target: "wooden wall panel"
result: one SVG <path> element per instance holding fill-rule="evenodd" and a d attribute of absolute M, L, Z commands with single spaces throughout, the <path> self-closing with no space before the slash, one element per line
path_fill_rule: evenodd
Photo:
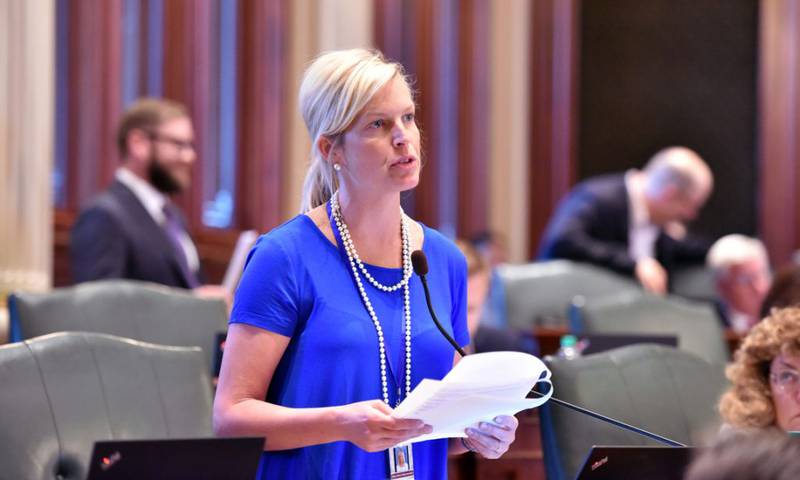
<path fill-rule="evenodd" d="M 405 208 L 416 218 L 451 235 L 469 235 L 485 229 L 488 224 L 488 143 L 489 139 L 488 116 L 488 77 L 489 5 L 487 0 L 471 0 L 462 2 L 447 0 L 434 2 L 423 0 L 376 0 L 375 33 L 377 46 L 390 58 L 401 62 L 414 79 L 417 92 L 418 120 L 422 133 L 425 164 L 419 186 L 404 198 Z"/>
<path fill-rule="evenodd" d="M 405 22 L 397 20 L 403 18 L 403 0 L 375 0 L 374 5 L 374 41 L 377 47 L 389 58 L 399 60 L 403 57 L 403 39 L 410 27 Z"/>
<path fill-rule="evenodd" d="M 176 200 L 184 211 L 191 225 L 196 227 L 201 225 L 204 173 L 208 166 L 216 164 L 217 148 L 216 108 L 218 91 L 215 87 L 218 76 L 216 72 L 216 57 L 214 47 L 217 33 L 212 0 L 172 0 L 164 3 L 164 53 L 163 73 L 164 97 L 182 102 L 190 111 L 195 132 L 197 160 L 190 190 L 179 195 Z"/>
<path fill-rule="evenodd" d="M 766 244 L 773 264 L 780 265 L 790 260 L 794 250 L 800 247 L 800 195 L 796 192 L 800 180 L 798 135 L 800 137 L 800 94 L 798 90 L 800 79 L 800 5 L 791 0 L 772 0 L 760 2 L 759 89 L 758 164 L 760 173 L 759 186 L 759 206 L 758 213 L 760 233 Z"/>
<path fill-rule="evenodd" d="M 420 183 L 414 191 L 403 195 L 404 207 L 409 214 L 425 223 L 434 227 L 439 227 L 442 220 L 437 199 L 440 176 L 437 166 L 437 133 L 439 127 L 436 116 L 436 77 L 440 70 L 440 64 L 434 61 L 433 28 L 440 21 L 438 3 L 421 0 L 377 0 L 375 12 L 375 38 L 377 47 L 389 58 L 403 64 L 408 74 L 413 78 L 417 105 L 417 121 L 422 134 L 422 146 L 423 168 Z"/>
<path fill-rule="evenodd" d="M 238 170 L 239 194 L 237 201 L 237 223 L 243 228 L 254 228 L 263 232 L 275 227 L 282 221 L 282 178 L 284 170 L 280 163 L 287 160 L 284 137 L 288 134 L 288 128 L 283 120 L 286 109 L 297 108 L 295 98 L 287 98 L 286 75 L 289 63 L 286 31 L 289 20 L 290 1 L 242 0 L 240 13 L 239 72 L 239 83 L 240 166 Z"/>
<path fill-rule="evenodd" d="M 67 110 L 56 114 L 59 119 L 57 130 L 64 143 L 58 144 L 65 159 L 64 172 L 66 178 L 63 200 L 54 214 L 53 259 L 53 285 L 58 286 L 72 284 L 68 258 L 69 233 L 75 213 L 110 182 L 119 162 L 115 141 L 116 124 L 121 111 L 121 22 L 122 0 L 87 0 L 69 3 L 69 7 L 57 11 L 66 16 L 66 21 L 56 23 L 67 28 L 65 88 L 59 90 L 59 104 Z"/>
<path fill-rule="evenodd" d="M 488 0 L 465 0 L 461 5 L 459 40 L 459 54 L 458 77 L 459 81 L 458 110 L 459 141 L 458 162 L 458 203 L 458 236 L 469 238 L 488 229 L 489 195 L 489 165 L 490 158 L 489 147 L 490 128 L 489 89 L 489 22 L 490 6 Z"/>
<path fill-rule="evenodd" d="M 579 71 L 578 61 L 580 28 L 579 19 L 580 2 L 576 0 L 557 0 L 554 5 L 553 12 L 554 16 L 553 41 L 553 55 L 552 124 L 552 150 L 555 161 L 552 174 L 554 201 L 558 200 L 576 180 L 577 122 L 578 111 Z"/>
<path fill-rule="evenodd" d="M 138 67 L 137 84 L 139 87 L 139 95 L 143 95 L 146 91 L 146 86 L 148 85 L 149 67 L 147 60 L 149 53 L 149 37 L 152 29 L 157 26 L 150 25 L 149 18 L 150 0 L 140 0 L 139 5 L 139 35 L 137 44 L 138 57 L 136 60 Z"/>
<path fill-rule="evenodd" d="M 535 257 L 539 241 L 550 217 L 562 196 L 570 190 L 576 176 L 575 156 L 577 101 L 578 15 L 579 3 L 575 0 L 536 0 L 532 10 L 533 22 L 531 76 L 531 141 L 529 217 L 530 239 L 530 259 Z"/>
<path fill-rule="evenodd" d="M 120 90 L 121 18 L 121 0 L 90 0 L 72 3 L 69 12 L 69 62 L 66 136 L 67 160 L 67 185 L 66 207 L 74 210 L 84 204 L 109 182 L 118 163 L 118 157 L 113 139 L 117 120 L 121 110 Z"/>

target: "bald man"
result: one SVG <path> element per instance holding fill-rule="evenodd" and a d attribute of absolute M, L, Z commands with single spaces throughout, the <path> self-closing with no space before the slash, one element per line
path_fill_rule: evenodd
<path fill-rule="evenodd" d="M 660 294 L 666 293 L 668 286 L 668 270 L 677 263 L 703 263 L 709 244 L 703 241 L 689 241 L 686 237 L 686 223 L 695 218 L 713 190 L 713 177 L 709 168 L 698 154 L 686 147 L 668 147 L 656 153 L 642 170 L 630 170 L 622 174 L 614 174 L 589 179 L 577 185 L 561 202 L 550 222 L 541 241 L 538 258 L 543 260 L 560 258 L 591 263 L 634 277 L 649 291 Z"/>

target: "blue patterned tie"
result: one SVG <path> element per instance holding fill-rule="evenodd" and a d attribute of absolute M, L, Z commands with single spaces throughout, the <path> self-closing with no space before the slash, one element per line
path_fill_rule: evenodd
<path fill-rule="evenodd" d="M 183 273 L 188 282 L 190 288 L 195 288 L 199 286 L 199 282 L 194 272 L 189 268 L 187 256 L 182 244 L 181 239 L 185 232 L 177 212 L 172 205 L 167 204 L 162 208 L 165 215 L 165 222 L 164 227 L 175 251 L 176 257 Z"/>

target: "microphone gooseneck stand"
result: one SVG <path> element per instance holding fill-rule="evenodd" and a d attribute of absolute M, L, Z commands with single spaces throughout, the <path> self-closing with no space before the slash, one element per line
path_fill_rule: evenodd
<path fill-rule="evenodd" d="M 684 444 L 626 423 L 559 399 L 554 396 L 550 396 L 550 401 L 556 404 L 625 430 L 651 439 L 668 446 L 679 447 L 687 447 Z M 430 294 L 426 278 L 428 271 L 427 259 L 425 255 L 420 249 L 412 253 L 412 263 L 414 271 L 419 277 L 423 286 L 424 291 L 429 312 L 435 324 L 440 332 L 462 357 L 468 355 L 464 351 L 443 327 L 436 316 L 431 301 Z M 546 396 L 533 388 L 529 393 L 541 397 Z"/>

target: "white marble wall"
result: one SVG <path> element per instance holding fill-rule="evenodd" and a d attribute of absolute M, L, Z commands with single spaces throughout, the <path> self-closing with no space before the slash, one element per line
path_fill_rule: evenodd
<path fill-rule="evenodd" d="M 9 292 L 18 290 L 41 291 L 51 287 L 52 243 L 52 190 L 50 181 L 52 172 L 54 108 L 54 68 L 55 4 L 53 0 L 2 0 L 0 4 L 0 301 L 5 309 L 5 297 Z M 5 341 L 7 333 L 7 316 L 0 310 L 0 342 Z"/>
<path fill-rule="evenodd" d="M 490 152 L 489 225 L 491 229 L 505 236 L 508 241 L 509 257 L 510 262 L 525 262 L 529 260 L 528 250 L 529 246 L 529 181 L 528 166 L 530 162 L 529 147 L 530 123 L 530 70 L 531 2 L 527 0 L 496 0 L 491 2 L 490 39 L 491 43 L 490 132 Z"/>

